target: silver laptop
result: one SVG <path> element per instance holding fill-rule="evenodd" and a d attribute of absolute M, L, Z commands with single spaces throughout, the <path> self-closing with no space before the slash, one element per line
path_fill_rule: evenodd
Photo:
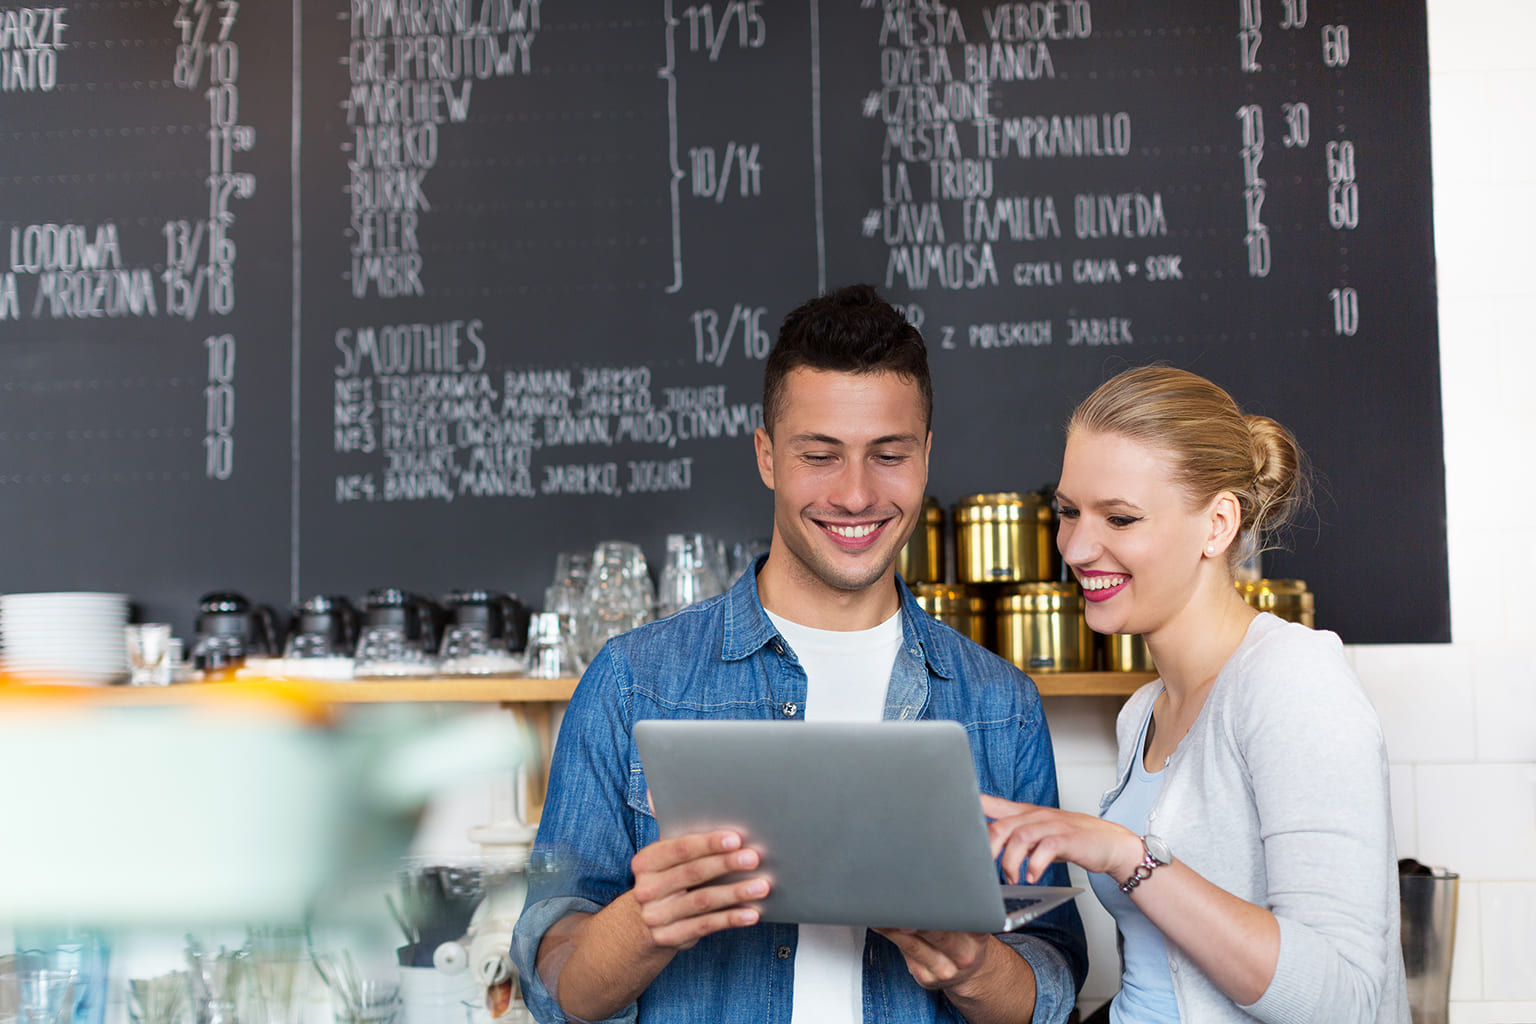
<path fill-rule="evenodd" d="M 730 827 L 763 854 L 759 874 L 772 880 L 770 895 L 758 903 L 765 921 L 997 933 L 1015 929 L 1076 896 L 1081 888 L 1003 885 L 991 855 L 968 741 L 962 725 L 949 721 L 842 724 L 722 720 L 649 720 L 636 723 L 635 737 L 663 838 Z"/>

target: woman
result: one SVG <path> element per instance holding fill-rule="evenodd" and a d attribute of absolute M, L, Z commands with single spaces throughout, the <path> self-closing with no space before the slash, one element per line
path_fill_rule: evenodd
<path fill-rule="evenodd" d="M 1009 880 L 1035 881 L 1056 860 L 1087 869 L 1095 893 L 1116 918 L 1123 963 L 1122 988 L 1109 1009 L 1113 1024 L 1140 1022 L 1278 1021 L 1407 1022 L 1409 1018 L 1399 935 L 1399 903 L 1385 753 L 1378 721 L 1337 637 L 1253 611 L 1233 587 L 1233 566 L 1248 542 L 1261 542 L 1304 499 L 1301 455 L 1292 435 L 1270 418 L 1243 415 L 1225 391 L 1197 375 L 1163 366 L 1125 371 L 1098 388 L 1071 417 L 1059 488 L 1059 550 L 1084 589 L 1087 622 L 1096 632 L 1142 634 L 1161 676 L 1134 693 L 1117 718 L 1118 778 L 1096 817 L 982 797 L 996 853 Z"/>

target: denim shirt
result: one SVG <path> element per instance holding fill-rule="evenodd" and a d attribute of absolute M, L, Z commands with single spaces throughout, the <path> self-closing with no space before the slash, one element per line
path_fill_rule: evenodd
<path fill-rule="evenodd" d="M 639 850 L 658 839 L 658 826 L 647 805 L 647 786 L 631 732 L 638 719 L 804 719 L 807 673 L 760 605 L 755 571 L 744 573 L 729 592 L 610 640 L 582 676 L 561 725 L 536 844 L 536 862 L 559 864 L 559 870 L 534 873 L 511 947 L 526 1004 L 540 1022 L 568 1021 L 535 969 L 538 946 L 552 924 L 572 912 L 597 912 L 634 885 L 630 862 Z M 1058 804 L 1053 752 L 1036 689 L 1024 673 L 924 613 L 899 581 L 903 638 L 887 691 L 885 720 L 952 719 L 966 726 L 982 791 L 1036 804 Z M 676 956 L 640 997 L 611 1020 L 681 1024 L 790 1023 L 797 926 L 764 923 L 710 935 Z M 998 936 L 1034 969 L 1038 992 L 1034 1020 L 1054 1024 L 1067 1018 L 1086 973 L 1086 945 L 1079 913 L 1070 902 L 1018 931 Z M 864 1021 L 877 1022 L 964 1021 L 943 995 L 925 990 L 912 979 L 898 947 L 871 931 L 863 955 Z M 1070 885 L 1064 865 L 1047 871 L 1043 884 Z"/>

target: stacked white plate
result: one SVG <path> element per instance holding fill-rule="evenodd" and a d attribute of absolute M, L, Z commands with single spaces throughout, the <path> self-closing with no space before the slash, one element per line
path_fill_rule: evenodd
<path fill-rule="evenodd" d="M 128 595 L 106 593 L 62 592 L 0 595 L 0 657 L 7 673 L 27 681 L 101 685 L 120 681 L 128 671 L 124 628 L 130 615 Z"/>

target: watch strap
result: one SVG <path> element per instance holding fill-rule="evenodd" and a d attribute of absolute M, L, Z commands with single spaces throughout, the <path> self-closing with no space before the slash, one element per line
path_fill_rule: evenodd
<path fill-rule="evenodd" d="M 1142 837 L 1143 851 L 1143 859 L 1136 867 L 1132 875 L 1119 885 L 1120 891 L 1128 896 L 1138 886 L 1150 877 L 1153 871 L 1167 863 L 1153 856 L 1145 837 Z"/>

